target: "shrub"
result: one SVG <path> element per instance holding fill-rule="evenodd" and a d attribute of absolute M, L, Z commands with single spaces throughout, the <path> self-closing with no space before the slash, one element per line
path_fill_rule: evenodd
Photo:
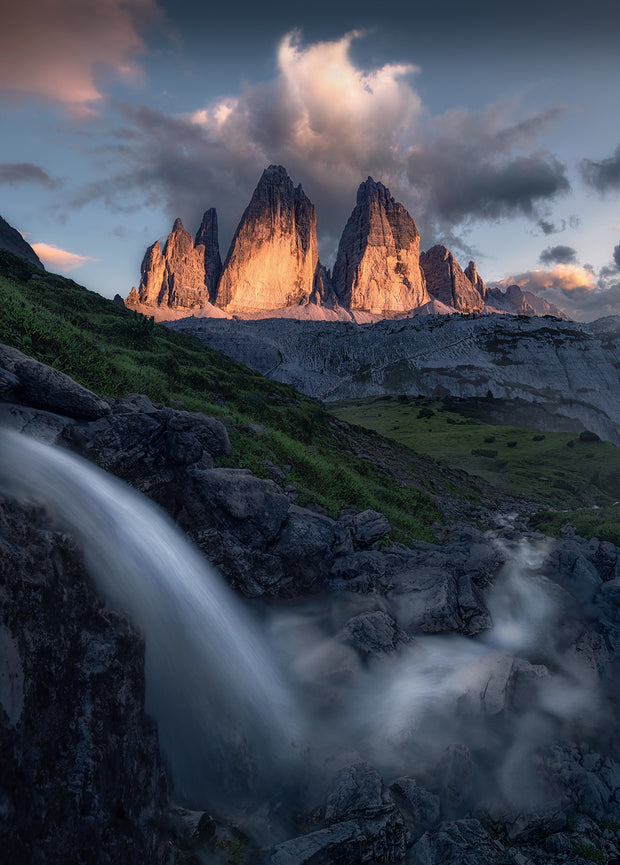
<path fill-rule="evenodd" d="M 513 440 L 511 441 L 506 442 L 506 447 L 510 448 L 514 448 L 517 446 L 518 442 Z"/>
<path fill-rule="evenodd" d="M 600 441 L 600 437 L 595 433 L 589 430 L 584 430 L 579 434 L 579 438 L 581 442 L 596 442 Z"/>
<path fill-rule="evenodd" d="M 545 440 L 546 436 L 543 434 L 537 434 L 532 437 L 532 441 L 541 441 Z"/>
<path fill-rule="evenodd" d="M 489 436 L 484 437 L 484 442 L 487 443 L 492 443 L 496 441 L 495 436 L 491 435 Z"/>
<path fill-rule="evenodd" d="M 480 448 L 475 448 L 471 450 L 471 455 L 475 456 L 479 456 L 489 458 L 495 458 L 499 452 L 497 450 Z"/>
<path fill-rule="evenodd" d="M 419 409 L 417 417 L 421 419 L 427 419 L 432 417 L 436 414 L 433 410 L 427 407 L 423 407 Z"/>

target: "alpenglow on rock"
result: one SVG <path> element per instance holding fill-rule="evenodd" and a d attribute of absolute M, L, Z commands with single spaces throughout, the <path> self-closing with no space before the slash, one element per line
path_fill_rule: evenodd
<path fill-rule="evenodd" d="M 221 260 L 219 252 L 217 233 L 217 218 L 215 209 L 211 208 L 204 215 L 195 243 L 190 233 L 185 230 L 180 219 L 176 219 L 162 252 L 158 240 L 147 249 L 141 265 L 141 281 L 137 292 L 133 288 L 127 300 L 128 305 L 160 306 L 189 309 L 205 306 L 213 296 L 221 270 Z"/>
<path fill-rule="evenodd" d="M 319 263 L 317 242 L 315 209 L 300 185 L 295 187 L 283 166 L 271 165 L 265 170 L 241 219 L 225 262 L 215 301 L 217 305 L 231 312 L 257 312 L 295 305 L 307 304 L 312 296 Z"/>
<path fill-rule="evenodd" d="M 439 244 L 420 254 L 420 263 L 425 275 L 427 289 L 430 295 L 446 305 L 451 307 L 460 312 L 477 312 L 482 311 L 484 304 L 484 299 L 480 292 L 467 277 L 450 251 L 444 246 Z M 472 273 L 471 262 L 468 270 Z M 473 273 L 477 276 L 474 264 Z"/>
<path fill-rule="evenodd" d="M 403 205 L 395 201 L 386 187 L 369 177 L 357 191 L 357 203 L 346 225 L 339 246 L 333 277 L 339 302 L 346 307 L 380 314 L 404 312 L 417 308 L 430 300 L 426 290 L 424 275 L 419 264 L 419 250 L 420 236 L 414 221 Z"/>
<path fill-rule="evenodd" d="M 479 293 L 484 301 L 487 295 L 487 289 L 484 282 L 478 273 L 477 270 L 475 261 L 470 260 L 469 264 L 465 269 L 464 274 L 473 286 Z"/>

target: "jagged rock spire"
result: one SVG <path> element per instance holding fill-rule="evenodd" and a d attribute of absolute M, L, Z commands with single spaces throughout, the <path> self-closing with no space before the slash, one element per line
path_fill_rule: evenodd
<path fill-rule="evenodd" d="M 481 311 L 484 306 L 484 301 L 478 289 L 474 287 L 462 270 L 452 253 L 443 245 L 438 244 L 420 255 L 420 263 L 426 278 L 426 284 L 429 294 L 444 304 L 453 308 L 460 312 L 474 312 Z"/>
<path fill-rule="evenodd" d="M 251 312 L 307 303 L 311 298 L 319 265 L 315 209 L 300 185 L 295 187 L 283 166 L 271 165 L 264 172 L 240 221 L 224 265 L 216 299 L 218 305 L 232 312 Z"/>
<path fill-rule="evenodd" d="M 419 233 L 414 221 L 403 205 L 395 201 L 386 187 L 369 177 L 357 191 L 357 202 L 342 235 L 333 274 L 333 278 L 340 303 L 346 307 L 377 313 L 406 312 L 429 301 L 419 263 Z"/>

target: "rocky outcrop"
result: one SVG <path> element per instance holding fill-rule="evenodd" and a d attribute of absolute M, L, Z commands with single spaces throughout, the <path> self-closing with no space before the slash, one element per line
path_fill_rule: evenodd
<path fill-rule="evenodd" d="M 264 171 L 238 227 L 225 262 L 216 297 L 216 304 L 230 312 L 253 312 L 294 305 L 308 304 L 312 295 L 318 267 L 318 256 L 315 209 L 300 185 L 295 187 L 283 166 L 271 165 Z"/>
<path fill-rule="evenodd" d="M 488 310 L 518 315 L 537 316 L 550 315 L 554 317 L 569 320 L 568 316 L 556 305 L 527 290 L 522 290 L 520 286 L 515 283 L 506 287 L 504 291 L 498 287 L 489 288 L 486 299 Z"/>
<path fill-rule="evenodd" d="M 211 209 L 205 213 L 194 244 L 192 237 L 184 228 L 180 219 L 176 219 L 162 252 L 158 240 L 147 249 L 141 265 L 141 280 L 138 290 L 133 289 L 126 301 L 128 306 L 138 305 L 188 309 L 205 307 L 213 297 L 221 269 L 217 232 L 217 219 L 215 210 Z"/>
<path fill-rule="evenodd" d="M 204 247 L 205 283 L 209 292 L 209 301 L 214 301 L 222 269 L 222 264 L 219 247 L 217 213 L 215 208 L 209 208 L 204 214 L 195 238 L 195 248 Z"/>
<path fill-rule="evenodd" d="M 0 216 L 0 249 L 5 249 L 14 254 L 26 259 L 33 264 L 42 269 L 44 269 L 42 264 L 34 250 L 24 239 L 22 235 L 5 220 Z"/>
<path fill-rule="evenodd" d="M 451 252 L 444 245 L 436 245 L 420 255 L 420 264 L 425 275 L 427 289 L 430 295 L 443 303 L 459 312 L 469 313 L 482 311 L 484 304 L 484 300 L 478 288 L 474 286 L 463 272 Z"/>
<path fill-rule="evenodd" d="M 441 395 L 523 400 L 524 420 L 529 406 L 546 410 L 545 429 L 589 429 L 615 444 L 620 443 L 620 405 L 617 398 L 620 357 L 620 317 L 611 317 L 587 324 L 536 317 L 516 318 L 503 315 L 465 316 L 431 315 L 378 323 L 371 327 L 357 328 L 343 323 L 270 321 L 241 322 L 185 321 L 174 325 L 241 362 L 322 401 L 363 398 L 382 394 Z M 557 425 L 570 417 L 578 422 L 569 427 Z"/>
<path fill-rule="evenodd" d="M 430 299 L 426 290 L 424 276 L 419 265 L 419 250 L 420 236 L 414 221 L 403 205 L 395 201 L 386 187 L 369 177 L 357 191 L 357 203 L 343 232 L 332 277 L 340 303 L 351 310 L 363 310 L 381 315 L 406 312 L 419 307 Z"/>
<path fill-rule="evenodd" d="M 202 318 L 286 318 L 321 321 L 348 321 L 363 325 L 388 318 L 451 313 L 498 312 L 532 315 L 561 314 L 557 308 L 527 291 L 518 297 L 511 286 L 505 294 L 495 288 L 491 297 L 472 260 L 463 273 L 450 250 L 438 245 L 419 256 L 420 236 L 413 218 L 383 184 L 369 177 L 358 189 L 357 202 L 342 234 L 332 274 L 318 260 L 315 209 L 300 186 L 295 187 L 283 166 L 271 165 L 265 170 L 240 221 L 223 267 L 218 244 L 216 209 L 206 210 L 194 242 L 178 218 L 162 250 L 158 241 L 147 249 L 142 263 L 139 289 L 132 288 L 125 305 L 158 321 L 176 320 L 188 314 Z"/>
<path fill-rule="evenodd" d="M 17 863 L 108 865 L 123 862 L 151 865 L 170 862 L 165 818 L 169 805 L 169 785 L 159 754 L 156 725 L 144 715 L 144 638 L 125 616 L 102 605 L 85 571 L 79 550 L 66 534 L 54 530 L 41 508 L 28 508 L 0 498 L 0 789 L 0 835 L 3 861 Z"/>
<path fill-rule="evenodd" d="M 486 285 L 478 273 L 477 270 L 475 261 L 471 260 L 463 273 L 485 301 L 487 293 Z"/>

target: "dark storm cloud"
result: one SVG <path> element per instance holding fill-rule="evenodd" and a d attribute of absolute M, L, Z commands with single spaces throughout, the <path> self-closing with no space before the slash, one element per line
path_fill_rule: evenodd
<path fill-rule="evenodd" d="M 620 189 L 620 147 L 618 145 L 613 156 L 599 161 L 584 159 L 580 164 L 582 175 L 586 183 L 600 192 L 606 192 Z"/>
<path fill-rule="evenodd" d="M 558 245 L 553 247 L 549 247 L 541 252 L 539 258 L 540 263 L 545 265 L 558 264 L 577 264 L 577 254 L 575 249 L 571 247 L 563 245 Z"/>
<path fill-rule="evenodd" d="M 51 189 L 57 188 L 63 184 L 57 179 L 53 178 L 43 169 L 39 166 L 35 164 L 27 162 L 5 162 L 0 164 L 0 185 L 16 186 L 24 183 L 35 184 Z"/>
<path fill-rule="evenodd" d="M 620 243 L 614 247 L 613 256 L 614 261 L 617 268 L 620 270 Z"/>
<path fill-rule="evenodd" d="M 283 38 L 278 48 L 278 73 L 271 81 L 245 86 L 238 94 L 217 100 L 190 115 L 173 117 L 150 109 L 122 107 L 122 125 L 113 145 L 105 148 L 104 158 L 109 160 L 110 179 L 84 187 L 72 202 L 79 205 L 98 198 L 120 211 L 146 206 L 164 209 L 171 219 L 180 215 L 192 232 L 206 207 L 217 206 L 225 241 L 229 239 L 262 171 L 270 163 L 283 164 L 316 205 L 322 258 L 329 264 L 344 226 L 354 205 L 356 188 L 369 174 L 386 184 L 417 220 L 426 248 L 466 222 L 524 215 L 538 221 L 547 202 L 569 189 L 564 166 L 551 154 L 538 148 L 537 136 L 556 122 L 562 111 L 557 109 L 515 120 L 518 104 L 493 105 L 481 112 L 451 111 L 435 118 L 428 113 L 411 81 L 417 69 L 409 64 L 389 63 L 369 69 L 358 68 L 349 51 L 358 34 L 352 32 L 337 40 L 304 45 L 296 32 Z"/>

